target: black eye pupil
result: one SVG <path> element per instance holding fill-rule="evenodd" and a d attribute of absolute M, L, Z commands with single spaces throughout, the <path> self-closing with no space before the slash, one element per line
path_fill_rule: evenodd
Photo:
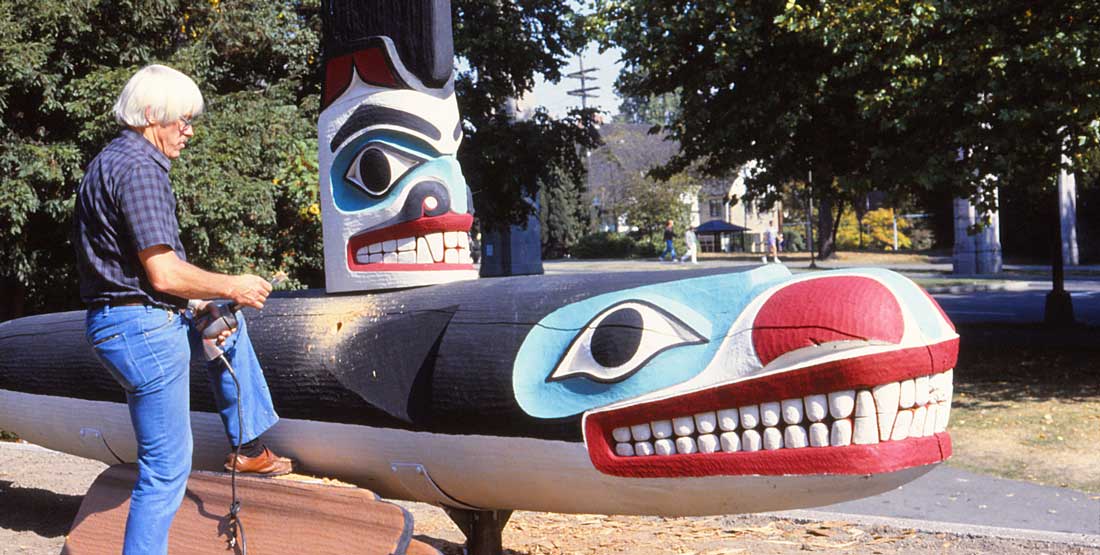
<path fill-rule="evenodd" d="M 372 148 L 363 153 L 359 162 L 359 176 L 364 186 L 368 191 L 377 194 L 383 194 L 389 186 L 391 179 L 390 166 L 388 161 L 386 155 L 377 149 Z"/>
<path fill-rule="evenodd" d="M 605 367 L 610 368 L 621 366 L 630 360 L 638 350 L 643 332 L 643 319 L 640 313 L 632 308 L 623 308 L 612 313 L 603 319 L 593 332 L 591 343 L 591 352 L 594 360 Z"/>

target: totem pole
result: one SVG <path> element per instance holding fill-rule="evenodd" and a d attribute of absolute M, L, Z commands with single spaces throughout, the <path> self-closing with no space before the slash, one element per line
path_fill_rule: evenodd
<path fill-rule="evenodd" d="M 464 133 L 454 93 L 453 54 L 450 2 L 446 0 L 376 0 L 368 2 L 333 0 L 323 3 L 324 32 L 322 42 L 325 73 L 318 130 L 321 203 L 327 291 L 334 292 L 377 290 L 443 283 L 477 278 L 470 254 L 469 232 L 473 217 L 472 197 L 455 156 Z"/>

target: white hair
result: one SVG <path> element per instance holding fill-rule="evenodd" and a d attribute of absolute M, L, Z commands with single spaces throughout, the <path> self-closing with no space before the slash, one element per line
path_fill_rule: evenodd
<path fill-rule="evenodd" d="M 181 72 L 163 65 L 149 65 L 136 72 L 127 83 L 116 102 L 113 109 L 116 121 L 123 125 L 133 127 L 144 127 L 151 124 L 146 115 L 146 108 L 150 108 L 150 116 L 158 123 L 171 122 L 185 115 L 193 117 L 198 116 L 203 110 L 204 102 L 198 87 L 191 78 Z"/>

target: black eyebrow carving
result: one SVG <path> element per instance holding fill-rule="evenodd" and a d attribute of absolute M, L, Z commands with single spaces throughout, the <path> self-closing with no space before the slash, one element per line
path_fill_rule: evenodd
<path fill-rule="evenodd" d="M 385 124 L 403 127 L 420 133 L 437 141 L 441 139 L 442 134 L 432 123 L 418 116 L 388 107 L 372 105 L 363 105 L 356 109 L 354 113 L 346 120 L 335 135 L 330 144 L 330 150 L 334 152 L 348 138 L 357 131 L 372 125 Z"/>

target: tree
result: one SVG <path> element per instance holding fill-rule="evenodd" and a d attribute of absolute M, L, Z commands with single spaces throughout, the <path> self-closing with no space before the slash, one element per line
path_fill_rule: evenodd
<path fill-rule="evenodd" d="M 627 94 L 638 96 L 668 94 L 680 89 L 681 115 L 666 126 L 671 137 L 680 141 L 683 150 L 663 171 L 674 172 L 697 160 L 711 174 L 726 171 L 754 159 L 760 171 L 749 181 L 750 192 L 763 193 L 769 185 L 804 179 L 812 169 L 814 192 L 821 206 L 818 233 L 822 254 L 829 253 L 838 209 L 872 188 L 900 196 L 918 189 L 937 189 L 975 198 L 984 208 L 992 207 L 994 187 L 1050 187 L 1064 153 L 1075 165 L 1096 149 L 1100 100 L 1095 93 L 1100 69 L 1100 7 L 1086 1 L 967 3 L 941 1 L 883 2 L 874 0 L 757 2 L 731 0 L 703 3 L 680 1 L 658 3 L 626 0 L 604 3 L 593 29 L 607 29 L 604 41 L 624 49 L 625 70 L 618 86 Z"/>

